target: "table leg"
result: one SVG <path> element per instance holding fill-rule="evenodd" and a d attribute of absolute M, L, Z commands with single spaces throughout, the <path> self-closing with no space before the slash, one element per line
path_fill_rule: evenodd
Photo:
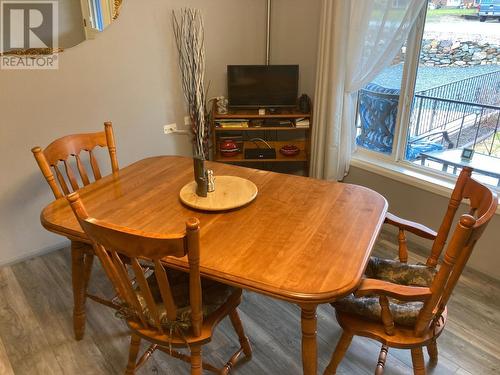
<path fill-rule="evenodd" d="M 316 310 L 318 305 L 301 305 L 301 310 L 302 343 L 302 351 L 303 373 L 305 375 L 317 375 L 317 342 L 316 337 L 317 321 Z"/>
<path fill-rule="evenodd" d="M 85 313 L 86 286 L 85 277 L 85 249 L 89 246 L 83 243 L 75 241 L 71 241 L 72 267 L 72 282 L 74 303 L 73 316 L 73 323 L 75 339 L 80 340 L 83 338 L 85 329 L 85 322 L 86 318 Z"/>

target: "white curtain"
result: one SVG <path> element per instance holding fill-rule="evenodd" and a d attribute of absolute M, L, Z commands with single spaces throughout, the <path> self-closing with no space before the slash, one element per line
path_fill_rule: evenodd
<path fill-rule="evenodd" d="M 378 73 L 389 65 L 405 42 L 426 0 L 322 0 L 322 16 L 320 26 L 320 33 L 314 113 L 314 124 L 312 132 L 311 177 L 341 180 L 347 174 L 352 153 L 355 147 L 355 124 L 357 91 L 376 77 Z"/>

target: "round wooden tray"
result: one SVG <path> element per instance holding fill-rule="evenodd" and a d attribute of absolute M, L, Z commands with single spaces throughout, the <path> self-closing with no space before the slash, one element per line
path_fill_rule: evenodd
<path fill-rule="evenodd" d="M 234 176 L 215 176 L 215 191 L 208 193 L 207 197 L 201 197 L 196 194 L 196 182 L 192 181 L 184 186 L 179 193 L 180 200 L 186 205 L 196 209 L 210 211 L 220 211 L 233 209 L 241 207 L 253 201 L 257 195 L 258 190 L 256 185 L 252 182 L 246 179 Z"/>

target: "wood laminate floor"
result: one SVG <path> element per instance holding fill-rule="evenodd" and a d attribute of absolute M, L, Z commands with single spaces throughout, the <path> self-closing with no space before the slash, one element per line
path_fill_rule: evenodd
<path fill-rule="evenodd" d="M 0 375 L 67 374 L 122 374 L 126 363 L 129 339 L 126 327 L 109 309 L 92 301 L 87 301 L 87 326 L 85 338 L 79 343 L 72 338 L 72 301 L 69 248 L 58 251 L 0 269 Z M 462 277 L 449 304 L 449 319 L 445 331 L 438 340 L 439 362 L 435 367 L 427 367 L 430 374 L 500 374 L 500 283 L 476 272 L 466 271 Z M 300 331 L 300 311 L 297 306 L 246 291 L 240 310 L 242 320 L 253 347 L 254 358 L 233 370 L 236 375 L 256 375 L 260 374 L 285 375 L 301 374 Z M 377 342 L 356 336 L 338 370 L 338 374 L 373 374 L 380 348 Z M 318 336 L 319 374 L 324 370 L 341 332 L 331 306 L 325 305 L 318 308 Z M 236 350 L 237 340 L 228 320 L 221 323 L 212 343 L 204 347 L 204 358 L 216 365 L 222 364 Z M 189 374 L 188 364 L 171 358 L 157 351 L 138 374 Z M 385 374 L 412 374 L 410 351 L 390 349 Z M 96 260 L 90 290 L 110 294 L 110 288 L 100 266 Z M 389 234 L 382 233 L 375 254 L 393 258 L 397 252 Z M 421 261 L 425 259 L 412 252 L 409 261 Z"/>

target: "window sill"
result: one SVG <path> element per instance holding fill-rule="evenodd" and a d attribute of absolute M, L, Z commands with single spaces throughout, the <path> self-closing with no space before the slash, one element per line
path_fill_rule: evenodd
<path fill-rule="evenodd" d="M 362 153 L 358 152 L 353 155 L 351 162 L 351 166 L 365 170 L 391 179 L 444 197 L 449 198 L 454 187 L 456 179 L 434 171 L 424 171 L 418 167 L 406 162 L 393 162 Z M 496 214 L 500 216 L 500 204 L 497 208 Z"/>

